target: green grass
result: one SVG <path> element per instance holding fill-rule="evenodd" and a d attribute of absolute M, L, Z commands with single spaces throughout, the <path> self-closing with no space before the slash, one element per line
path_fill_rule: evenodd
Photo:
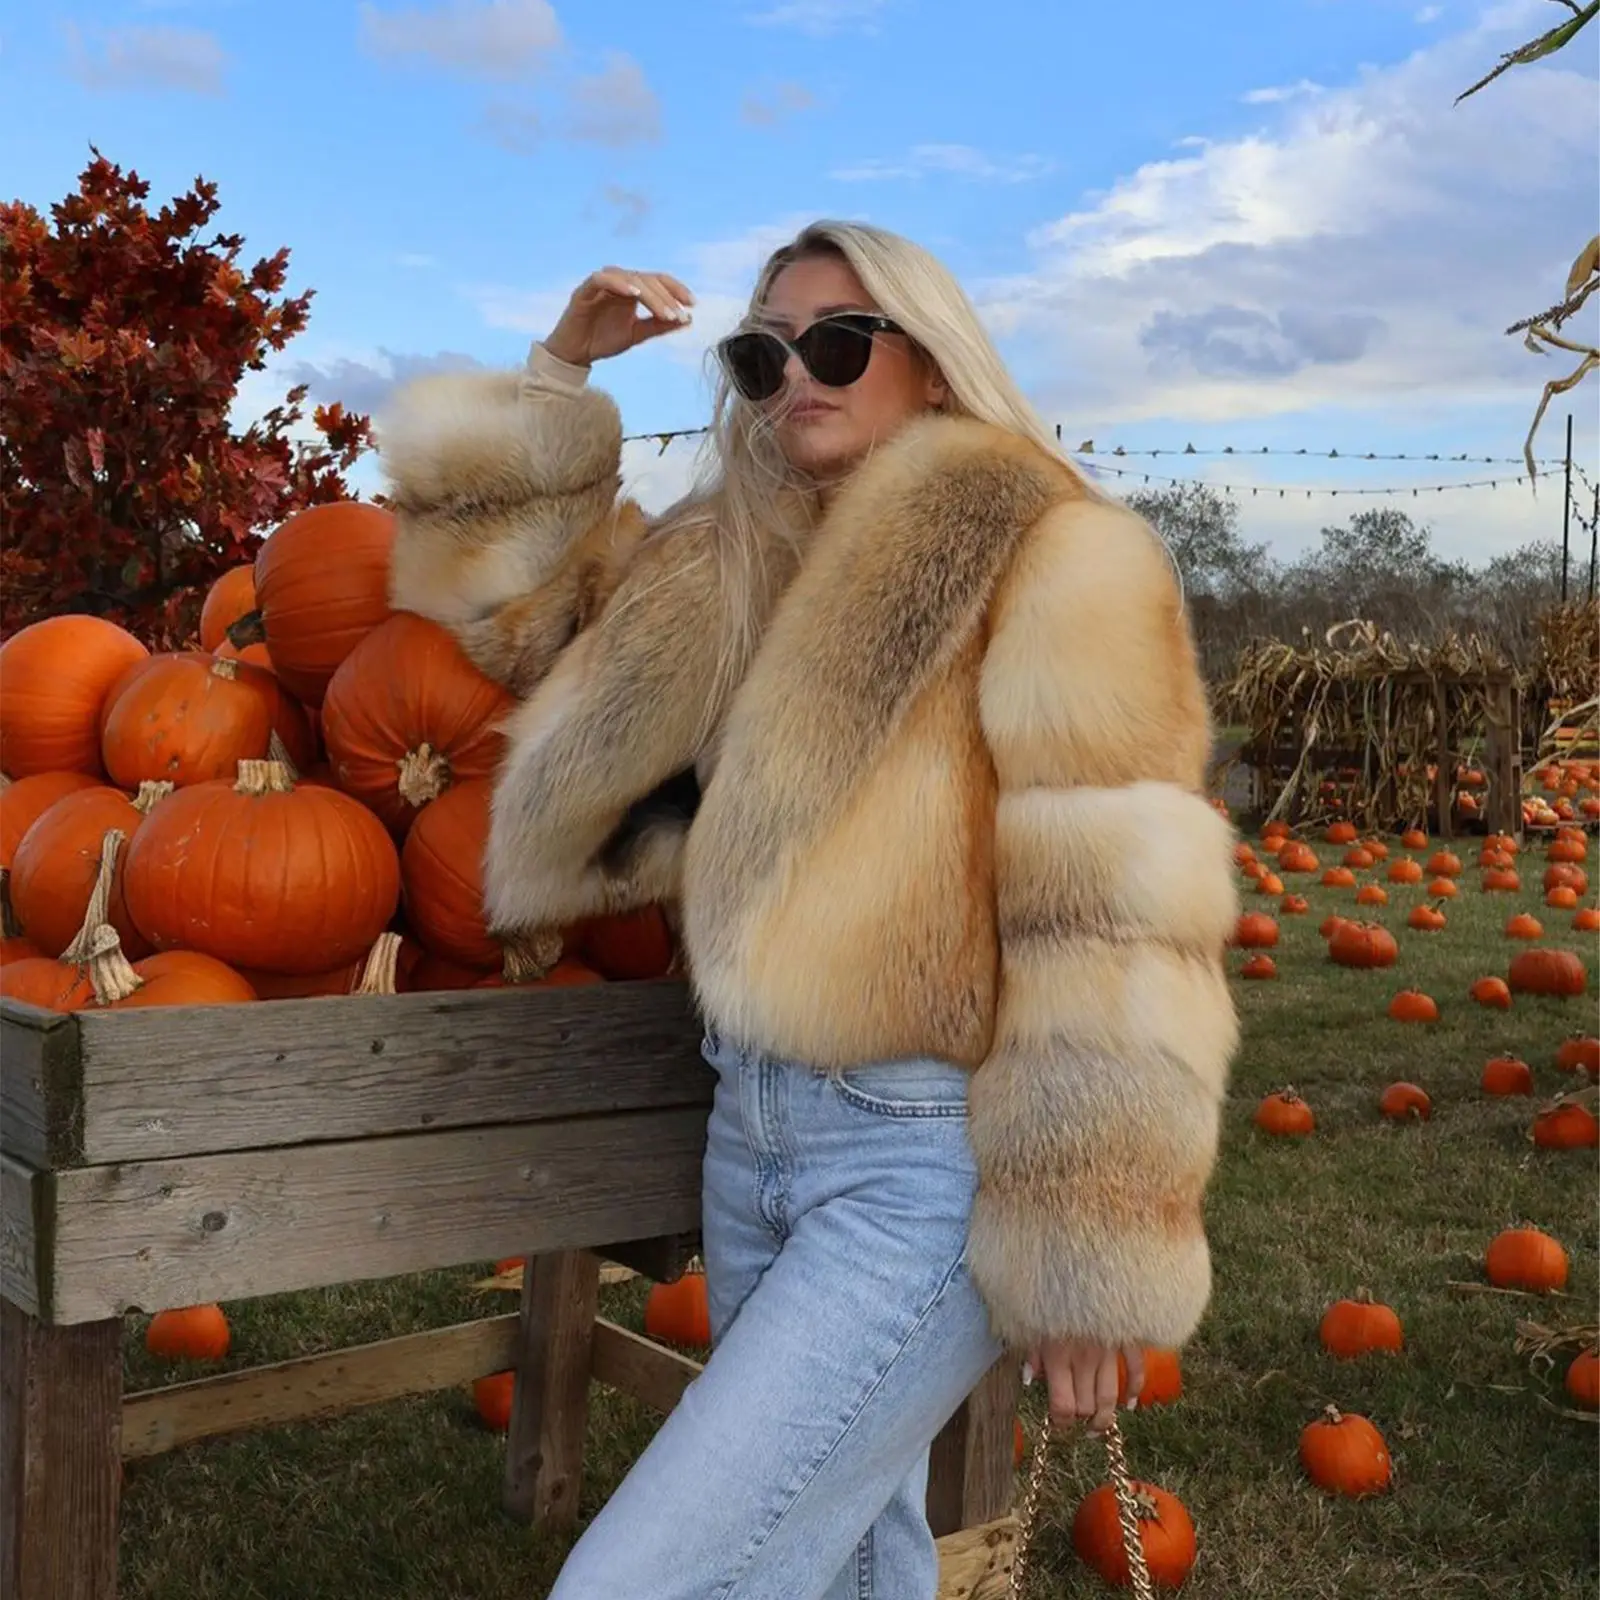
<path fill-rule="evenodd" d="M 1246 1033 L 1227 1106 L 1223 1150 L 1207 1203 L 1216 1290 L 1202 1327 L 1184 1353 L 1185 1395 L 1176 1405 L 1129 1417 L 1124 1427 L 1132 1470 L 1182 1496 L 1198 1525 L 1200 1558 L 1187 1592 L 1198 1600 L 1590 1599 L 1600 1583 L 1594 1494 L 1600 1429 L 1560 1415 L 1562 1365 L 1547 1371 L 1513 1350 L 1519 1318 L 1560 1327 L 1597 1321 L 1596 1166 L 1593 1152 L 1537 1152 L 1526 1138 L 1536 1102 L 1573 1082 L 1553 1067 L 1555 1047 L 1570 1030 L 1595 1027 L 1594 997 L 1564 1003 L 1520 998 L 1511 1013 L 1485 1012 L 1465 997 L 1472 978 L 1507 969 L 1506 917 L 1527 906 L 1543 919 L 1549 941 L 1595 956 L 1594 937 L 1570 934 L 1571 913 L 1543 909 L 1535 895 L 1482 895 L 1470 863 L 1442 934 L 1412 933 L 1403 921 L 1424 890 L 1394 886 L 1379 916 L 1401 941 L 1396 968 L 1352 973 L 1329 965 L 1316 926 L 1328 910 L 1352 911 L 1353 892 L 1310 888 L 1311 915 L 1283 917 L 1277 982 L 1238 983 Z M 502 1440 L 478 1426 L 466 1393 L 449 1393 L 309 1425 L 212 1442 L 129 1467 L 124 1503 L 123 1594 L 142 1600 L 538 1600 L 558 1571 L 566 1540 L 534 1533 L 499 1512 Z M 515 1302 L 470 1291 L 475 1268 L 232 1305 L 236 1365 L 250 1365 L 506 1309 Z M 1367 1416 L 1383 1431 L 1396 1464 L 1393 1492 L 1360 1502 L 1329 1498 L 1305 1481 L 1295 1458 L 1299 1430 L 1329 1401 Z M 1080 1436 L 1058 1445 L 1038 1536 L 1035 1597 L 1104 1593 L 1070 1551 L 1072 1511 L 1102 1472 L 1103 1448 Z M 1573 1264 L 1566 1295 L 1539 1299 L 1453 1289 L 1481 1279 L 1481 1252 L 1494 1231 L 1525 1219 L 1558 1236 Z M 1315 1330 L 1326 1305 L 1364 1284 L 1401 1314 L 1408 1342 L 1403 1356 L 1339 1364 L 1321 1352 Z M 637 1404 L 596 1387 L 582 1513 L 592 1516 L 648 1439 L 656 1419 Z M 1259 1096 L 1290 1082 L 1312 1103 L 1319 1127 L 1309 1140 L 1268 1139 L 1251 1122 Z M 1477 1088 L 1484 1059 L 1507 1048 L 1534 1066 L 1536 1100 L 1488 1101 Z M 1434 1098 L 1431 1122 L 1400 1127 L 1377 1116 L 1379 1091 L 1397 1077 L 1419 1082 Z M 1384 1014 L 1392 993 L 1421 986 L 1440 1003 L 1440 1024 L 1404 1027 Z M 182 1377 L 150 1362 L 130 1321 L 127 1369 L 130 1390 Z M 643 1284 L 603 1290 L 603 1313 L 640 1327 Z M 1038 1389 L 1024 1398 L 1025 1421 L 1040 1414 Z"/>

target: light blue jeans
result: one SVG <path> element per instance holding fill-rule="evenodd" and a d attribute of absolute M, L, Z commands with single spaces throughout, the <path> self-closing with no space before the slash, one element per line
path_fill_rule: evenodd
<path fill-rule="evenodd" d="M 703 1243 L 713 1338 L 712 1356 L 570 1555 L 548 1600 L 934 1600 L 938 1559 L 925 1512 L 930 1443 L 1002 1352 L 964 1262 L 976 1173 L 966 1129 L 967 1071 L 940 1062 L 904 1061 L 852 1070 L 836 1080 L 708 1035 L 702 1052 L 718 1074 L 704 1163 Z"/>

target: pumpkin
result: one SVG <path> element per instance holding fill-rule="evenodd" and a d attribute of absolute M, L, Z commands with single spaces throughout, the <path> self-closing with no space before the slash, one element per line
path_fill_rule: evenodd
<path fill-rule="evenodd" d="M 1366 1417 L 1340 1411 L 1336 1406 L 1328 1405 L 1321 1418 L 1307 1425 L 1300 1433 L 1299 1457 L 1309 1477 L 1322 1489 L 1357 1498 L 1387 1489 L 1392 1475 L 1390 1456 L 1381 1434 Z"/>
<path fill-rule="evenodd" d="M 1587 875 L 1582 868 L 1567 863 L 1558 863 L 1547 868 L 1543 876 L 1543 888 L 1547 892 L 1557 887 L 1570 887 L 1576 896 L 1580 898 L 1587 893 L 1588 885 Z"/>
<path fill-rule="evenodd" d="M 1437 931 L 1445 928 L 1447 919 L 1444 912 L 1434 905 L 1419 904 L 1412 908 L 1407 918 L 1407 925 L 1414 930 L 1423 931 Z"/>
<path fill-rule="evenodd" d="M 1380 1098 L 1380 1110 L 1383 1116 L 1395 1120 L 1428 1120 L 1431 1116 L 1431 1100 L 1425 1090 L 1410 1082 L 1399 1081 L 1387 1086 Z"/>
<path fill-rule="evenodd" d="M 42 957 L 42 952 L 27 938 L 20 936 L 0 936 L 0 968 L 11 962 Z"/>
<path fill-rule="evenodd" d="M 1512 1005 L 1511 991 L 1505 981 L 1497 976 L 1483 976 L 1474 981 L 1469 992 L 1472 999 L 1487 1008 L 1509 1010 Z"/>
<path fill-rule="evenodd" d="M 1512 916 L 1505 925 L 1504 934 L 1509 938 L 1532 940 L 1543 937 L 1543 926 L 1531 914 L 1524 912 Z"/>
<path fill-rule="evenodd" d="M 0 765 L 13 780 L 53 771 L 74 770 L 97 776 L 102 774 L 98 733 L 101 706 L 110 689 L 130 666 L 149 657 L 148 649 L 124 629 L 104 619 L 85 615 L 65 615 L 42 619 L 23 628 L 0 645 Z"/>
<path fill-rule="evenodd" d="M 125 893 L 132 920 L 155 946 L 200 950 L 237 968 L 258 968 L 287 973 L 325 971 L 364 955 L 394 916 L 399 897 L 399 861 L 393 842 L 378 819 L 353 799 L 331 788 L 295 785 L 286 766 L 276 761 L 240 761 L 235 781 L 214 780 L 179 789 L 158 806 L 130 842 L 124 862 Z"/>
<path fill-rule="evenodd" d="M 1310 873 L 1318 870 L 1321 864 L 1314 852 L 1304 842 L 1292 841 L 1281 850 L 1278 859 L 1280 870 L 1291 873 Z"/>
<path fill-rule="evenodd" d="M 315 747 L 303 712 L 284 692 L 271 672 L 234 661 L 220 660 L 200 651 L 153 656 L 118 687 L 103 723 L 102 758 L 115 783 L 131 789 L 146 780 L 166 780 L 181 786 L 234 775 L 240 759 L 265 759 L 273 732 L 278 731 L 296 764 L 310 764 Z"/>
<path fill-rule="evenodd" d="M 674 1282 L 654 1284 L 648 1294 L 644 1314 L 644 1329 L 647 1336 L 675 1344 L 693 1346 L 707 1346 L 712 1343 L 705 1273 L 691 1270 L 684 1273 Z"/>
<path fill-rule="evenodd" d="M 1579 910 L 1574 917 L 1572 925 L 1575 931 L 1584 932 L 1600 932 L 1600 909 L 1593 907 L 1586 907 Z"/>
<path fill-rule="evenodd" d="M 1568 1367 L 1564 1380 L 1565 1391 L 1578 1405 L 1587 1409 L 1600 1409 L 1600 1348 L 1591 1346 L 1578 1354 Z"/>
<path fill-rule="evenodd" d="M 98 786 L 99 780 L 93 775 L 77 771 L 52 771 L 29 776 L 8 784 L 0 792 L 0 869 L 9 873 L 18 843 L 31 825 L 58 800 L 81 789 Z"/>
<path fill-rule="evenodd" d="M 1558 909 L 1574 909 L 1578 906 L 1579 897 L 1575 889 L 1568 885 L 1558 884 L 1548 890 L 1545 896 L 1545 905 Z"/>
<path fill-rule="evenodd" d="M 502 964 L 502 945 L 488 931 L 484 906 L 483 859 L 487 843 L 493 785 L 491 779 L 479 778 L 457 783 L 425 806 L 407 833 L 400 859 L 407 922 L 423 945 L 433 953 L 483 972 Z"/>
<path fill-rule="evenodd" d="M 487 1427 L 499 1433 L 509 1429 L 515 1390 L 515 1370 L 505 1370 L 476 1379 L 473 1384 L 473 1401 L 477 1414 Z"/>
<path fill-rule="evenodd" d="M 1284 893 L 1284 885 L 1281 879 L 1276 873 L 1265 872 L 1256 880 L 1257 892 L 1264 894 L 1280 896 Z"/>
<path fill-rule="evenodd" d="M 1483 892 L 1516 892 L 1520 890 L 1520 877 L 1516 871 L 1508 868 L 1489 868 L 1484 871 L 1481 882 Z"/>
<path fill-rule="evenodd" d="M 1445 850 L 1440 850 L 1431 857 L 1425 868 L 1426 873 L 1432 876 L 1453 878 L 1460 875 L 1463 863 L 1455 853 Z"/>
<path fill-rule="evenodd" d="M 1349 920 L 1336 913 L 1325 918 L 1319 926 L 1319 935 L 1326 940 L 1330 940 L 1335 932 L 1340 928 L 1351 925 Z"/>
<path fill-rule="evenodd" d="M 1555 1064 L 1559 1070 L 1585 1072 L 1593 1079 L 1600 1079 L 1600 1037 L 1575 1034 L 1563 1041 L 1557 1048 Z"/>
<path fill-rule="evenodd" d="M 1582 863 L 1587 858 L 1587 844 L 1582 835 L 1574 831 L 1561 830 L 1546 850 L 1546 861 L 1553 863 Z"/>
<path fill-rule="evenodd" d="M 1508 1054 L 1488 1059 L 1481 1075 L 1481 1087 L 1484 1093 L 1494 1096 L 1532 1095 L 1533 1083 L 1531 1069 L 1525 1061 Z"/>
<path fill-rule="evenodd" d="M 1566 1252 L 1559 1242 L 1540 1230 L 1530 1227 L 1512 1227 L 1504 1230 L 1492 1240 L 1485 1254 L 1485 1271 L 1490 1283 L 1501 1288 L 1518 1288 L 1538 1292 L 1561 1289 L 1567 1281 L 1569 1267 Z"/>
<path fill-rule="evenodd" d="M 1449 899 L 1456 898 L 1458 894 L 1458 888 L 1453 879 L 1441 877 L 1431 881 L 1426 889 L 1430 899 Z"/>
<path fill-rule="evenodd" d="M 1183 1388 L 1179 1352 L 1173 1348 L 1143 1347 L 1144 1380 L 1136 1399 L 1139 1409 L 1173 1402 L 1182 1397 Z M 1117 1356 L 1118 1388 L 1118 1403 L 1125 1405 L 1128 1399 L 1128 1372 L 1125 1357 L 1120 1352 Z"/>
<path fill-rule="evenodd" d="M 1256 859 L 1254 850 L 1248 841 L 1240 839 L 1236 843 L 1234 849 L 1234 861 L 1236 866 L 1242 867 Z"/>
<path fill-rule="evenodd" d="M 1381 968 L 1393 965 L 1398 955 L 1398 946 L 1394 936 L 1379 924 L 1346 922 L 1334 930 L 1328 941 L 1330 958 L 1338 965 L 1356 968 Z"/>
<path fill-rule="evenodd" d="M 1241 870 L 1244 878 L 1254 881 L 1258 881 L 1264 875 L 1266 870 L 1258 860 L 1252 860 L 1245 863 Z"/>
<path fill-rule="evenodd" d="M 1296 1093 L 1291 1086 L 1268 1094 L 1259 1102 L 1254 1115 L 1254 1123 L 1264 1131 L 1277 1136 L 1305 1137 L 1314 1131 L 1315 1121 L 1311 1108 Z"/>
<path fill-rule="evenodd" d="M 1152 1484 L 1131 1479 L 1139 1541 L 1153 1586 L 1175 1590 L 1185 1582 L 1196 1560 L 1196 1537 L 1192 1519 L 1180 1499 Z M 1115 1487 L 1107 1482 L 1094 1490 L 1081 1501 L 1074 1518 L 1072 1536 L 1074 1551 L 1109 1585 L 1126 1589 L 1131 1583 L 1130 1567 L 1124 1542 Z"/>
<path fill-rule="evenodd" d="M 170 784 L 146 784 L 135 799 L 110 786 L 95 786 L 66 794 L 37 819 L 20 841 L 13 862 L 10 889 L 11 904 L 27 936 L 48 956 L 58 956 L 72 943 L 83 923 L 100 869 L 104 840 L 112 830 L 132 840 L 170 794 Z M 152 947 L 126 901 L 126 856 L 111 888 L 105 919 L 117 930 L 125 954 L 134 959 L 149 953 Z"/>
<path fill-rule="evenodd" d="M 32 956 L 11 961 L 0 967 L 0 996 L 50 1011 L 69 1012 L 83 1009 L 93 1001 L 94 993 L 85 970 L 76 963 L 43 956 Z"/>
<path fill-rule="evenodd" d="M 506 961 L 501 971 L 483 975 L 474 973 L 474 982 L 469 986 L 479 988 L 578 986 L 606 982 L 604 976 L 585 964 L 571 957 L 563 957 L 545 972 L 537 969 L 519 971 L 512 950 L 508 946 Z"/>
<path fill-rule="evenodd" d="M 1347 820 L 1339 820 L 1329 825 L 1323 836 L 1328 843 L 1336 845 L 1345 845 L 1353 843 L 1357 837 L 1357 831 L 1354 825 Z"/>
<path fill-rule="evenodd" d="M 1509 853 L 1496 849 L 1485 848 L 1479 855 L 1478 865 L 1482 868 L 1511 869 L 1514 865 L 1513 857 Z"/>
<path fill-rule="evenodd" d="M 1431 997 L 1416 989 L 1403 989 L 1394 996 L 1388 1008 L 1388 1014 L 1392 1019 L 1404 1023 L 1429 1023 L 1439 1020 L 1437 1004 Z"/>
<path fill-rule="evenodd" d="M 1356 870 L 1364 870 L 1373 866 L 1376 858 L 1363 846 L 1353 846 L 1346 851 L 1341 859 L 1344 867 Z"/>
<path fill-rule="evenodd" d="M 1279 925 L 1271 915 L 1263 912 L 1248 912 L 1240 916 L 1236 924 L 1233 942 L 1237 947 L 1248 949 L 1269 948 L 1277 945 L 1280 935 Z"/>
<path fill-rule="evenodd" d="M 1279 906 L 1281 913 L 1293 915 L 1304 914 L 1309 911 L 1309 903 L 1305 896 L 1298 894 L 1286 894 Z"/>
<path fill-rule="evenodd" d="M 1404 1346 L 1403 1330 L 1399 1317 L 1392 1308 L 1374 1300 L 1368 1288 L 1359 1288 L 1354 1297 L 1338 1300 L 1326 1311 L 1319 1326 L 1319 1338 L 1323 1348 L 1338 1359 L 1353 1359 L 1370 1352 L 1400 1352 Z"/>
<path fill-rule="evenodd" d="M 1258 952 L 1246 960 L 1240 968 L 1240 977 L 1249 980 L 1271 980 L 1277 978 L 1278 972 L 1274 959 L 1268 954 Z"/>
<path fill-rule="evenodd" d="M 1364 847 L 1376 862 L 1387 859 L 1390 853 L 1388 845 L 1376 837 L 1372 837 L 1362 841 Z"/>
<path fill-rule="evenodd" d="M 256 609 L 254 562 L 246 562 L 226 570 L 210 586 L 202 606 L 198 625 L 201 650 L 214 654 L 226 641 L 227 629 Z"/>
<path fill-rule="evenodd" d="M 231 640 L 225 637 L 213 652 L 217 659 L 233 660 L 271 672 L 273 666 L 270 653 L 264 643 L 253 643 L 241 648 L 233 644 Z"/>
<path fill-rule="evenodd" d="M 1514 856 L 1520 852 L 1520 844 L 1514 836 L 1503 833 L 1491 833 L 1484 839 L 1484 848 L 1500 851 L 1510 856 Z"/>
<path fill-rule="evenodd" d="M 1537 1147 L 1551 1149 L 1591 1149 L 1600 1145 L 1600 1124 L 1589 1107 L 1575 1100 L 1559 1097 L 1537 1115 L 1531 1131 L 1532 1141 Z"/>
<path fill-rule="evenodd" d="M 1323 886 L 1348 888 L 1354 886 L 1356 882 L 1354 874 L 1349 868 L 1340 866 L 1327 869 L 1324 873 L 1321 880 Z"/>
<path fill-rule="evenodd" d="M 1358 891 L 1356 899 L 1358 905 L 1382 905 L 1387 904 L 1388 897 L 1386 892 L 1379 884 L 1365 884 Z"/>
<path fill-rule="evenodd" d="M 1386 871 L 1389 881 L 1398 884 L 1411 884 L 1420 882 L 1424 875 L 1422 866 L 1411 858 L 1402 858 L 1391 863 Z"/>
<path fill-rule="evenodd" d="M 319 707 L 333 674 L 360 641 L 389 616 L 388 575 L 395 530 L 394 516 L 381 508 L 361 502 L 341 501 L 309 507 L 290 517 L 260 544 L 253 568 L 258 610 L 232 625 L 227 636 L 236 647 L 265 642 L 276 674 L 295 698 Z"/>
<path fill-rule="evenodd" d="M 370 807 L 397 833 L 404 833 L 420 809 L 457 781 L 494 778 L 504 746 L 499 724 L 517 701 L 470 663 L 449 633 L 437 624 L 408 612 L 394 613 L 358 643 L 331 677 L 321 709 L 323 737 L 338 785 Z"/>
<path fill-rule="evenodd" d="M 1291 832 L 1290 826 L 1280 819 L 1273 819 L 1264 825 L 1261 832 L 1261 837 L 1264 842 L 1278 841 L 1272 848 L 1277 848 L 1282 841 L 1290 836 Z"/>
<path fill-rule="evenodd" d="M 497 974 L 486 974 L 482 968 L 463 965 L 435 955 L 424 947 L 421 954 L 412 968 L 408 980 L 408 989 L 413 992 L 459 991 L 485 984 L 488 978 L 501 976 Z"/>
<path fill-rule="evenodd" d="M 1569 951 L 1540 948 L 1521 951 L 1513 957 L 1508 970 L 1508 985 L 1513 993 L 1526 993 L 1546 996 L 1567 997 L 1582 995 L 1586 988 L 1586 969 L 1580 957 Z"/>
<path fill-rule="evenodd" d="M 1407 830 L 1401 834 L 1400 841 L 1402 848 L 1413 851 L 1422 851 L 1428 847 L 1429 840 L 1427 834 L 1419 829 L 1413 828 Z"/>
<path fill-rule="evenodd" d="M 231 1340 L 229 1324 L 221 1306 L 212 1303 L 160 1311 L 150 1320 L 145 1333 L 145 1345 L 150 1354 L 168 1360 L 221 1360 L 228 1352 Z"/>

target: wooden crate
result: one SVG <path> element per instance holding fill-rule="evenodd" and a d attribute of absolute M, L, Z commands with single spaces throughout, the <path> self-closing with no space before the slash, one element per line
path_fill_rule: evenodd
<path fill-rule="evenodd" d="M 576 1518 L 589 1381 L 613 1383 L 666 1411 L 698 1372 L 697 1364 L 596 1316 L 602 1257 L 662 1278 L 677 1276 L 697 1242 L 706 1116 L 713 1086 L 686 984 L 670 980 L 567 988 L 358 997 L 59 1015 L 0 999 L 0 1590 L 35 1600 L 109 1600 L 115 1593 L 119 1461 L 191 1441 L 445 1387 L 512 1365 L 518 1371 L 502 1502 L 514 1515 L 568 1525 Z M 531 1256 L 519 1313 L 124 1398 L 121 1386 L 122 1319 L 129 1313 L 446 1268 L 508 1255 Z M 1016 1384 L 1014 1364 L 1002 1361 L 936 1441 L 928 1504 L 936 1535 L 992 1523 L 988 1545 L 1003 1566 Z"/>

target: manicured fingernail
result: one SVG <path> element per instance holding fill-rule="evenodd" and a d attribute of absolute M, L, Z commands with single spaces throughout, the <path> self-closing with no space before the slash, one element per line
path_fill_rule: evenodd
<path fill-rule="evenodd" d="M 636 283 L 629 281 L 626 286 L 629 293 L 637 297 L 642 295 L 642 286 Z"/>
<path fill-rule="evenodd" d="M 680 322 L 686 324 L 692 322 L 692 314 L 686 307 L 679 307 L 677 313 L 677 317 Z"/>
<path fill-rule="evenodd" d="M 1127 1400 L 1125 1404 L 1125 1409 L 1129 1411 L 1135 1410 L 1138 1403 L 1136 1396 Z"/>
<path fill-rule="evenodd" d="M 1030 1363 L 1025 1362 L 1021 1369 L 1021 1375 L 1023 1387 L 1032 1387 L 1035 1375 L 1034 1369 Z"/>

